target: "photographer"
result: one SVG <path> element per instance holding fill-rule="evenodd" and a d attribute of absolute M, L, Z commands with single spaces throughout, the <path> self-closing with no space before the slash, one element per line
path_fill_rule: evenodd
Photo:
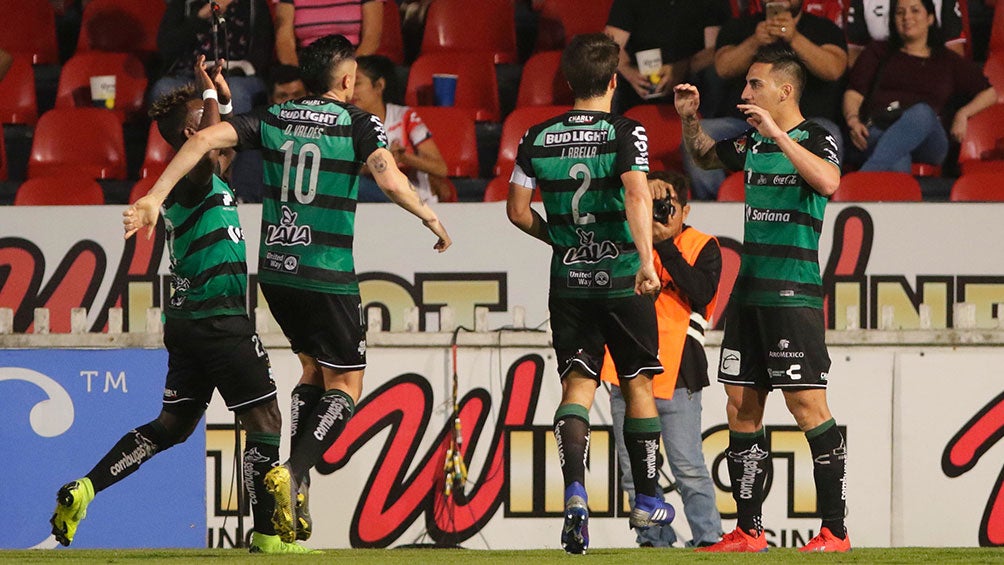
<path fill-rule="evenodd" d="M 653 198 L 653 234 L 655 267 L 662 284 L 656 303 L 659 333 L 659 357 L 666 371 L 654 378 L 653 387 L 660 420 L 663 441 L 672 473 L 684 503 L 684 509 L 693 538 L 687 545 L 706 546 L 717 542 L 721 536 L 721 520 L 716 506 L 714 488 L 702 453 L 701 389 L 709 385 L 708 364 L 704 348 L 704 334 L 715 306 L 722 263 L 720 248 L 716 239 L 684 224 L 691 209 L 687 199 L 689 188 L 686 176 L 676 172 L 649 172 L 648 182 Z M 609 354 L 600 377 L 610 385 L 611 409 L 622 477 L 622 485 L 633 500 L 633 483 L 623 433 L 623 417 L 626 407 Z M 670 525 L 637 530 L 637 542 L 644 546 L 667 547 L 676 542 L 676 535 Z"/>

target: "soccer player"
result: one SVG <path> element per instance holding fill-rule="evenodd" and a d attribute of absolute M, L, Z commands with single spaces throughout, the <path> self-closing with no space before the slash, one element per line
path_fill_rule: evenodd
<path fill-rule="evenodd" d="M 128 476 L 156 454 L 186 440 L 196 428 L 216 388 L 247 432 L 242 467 L 255 521 L 250 551 L 265 553 L 298 553 L 311 551 L 295 543 L 282 543 L 270 522 L 275 502 L 264 486 L 265 474 L 278 463 L 281 421 L 268 357 L 246 313 L 247 264 L 234 193 L 217 174 L 228 167 L 230 155 L 212 155 L 201 158 L 191 172 L 176 181 L 170 196 L 164 203 L 164 214 L 174 293 L 165 308 L 164 342 L 170 356 L 161 412 L 156 419 L 125 434 L 85 477 L 64 485 L 58 492 L 56 510 L 51 520 L 53 533 L 61 544 L 68 546 L 96 494 Z M 191 84 L 164 95 L 153 104 L 150 113 L 164 139 L 177 149 L 201 127 L 219 122 L 219 104 L 229 106 L 229 88 L 217 69 L 211 79 L 206 72 L 204 55 L 195 64 L 196 87 Z"/>
<path fill-rule="evenodd" d="M 342 431 L 360 395 L 366 360 L 365 326 L 352 254 L 359 167 L 365 163 L 389 199 L 417 217 L 438 238 L 433 249 L 444 252 L 452 242 L 433 210 L 421 202 L 386 146 L 386 135 L 378 119 L 345 102 L 352 96 L 356 69 L 353 46 L 342 35 L 329 35 L 317 40 L 300 52 L 301 78 L 311 96 L 268 107 L 260 113 L 243 115 L 199 132 L 184 145 L 151 190 L 129 210 L 124 221 L 128 231 L 154 225 L 158 209 L 175 182 L 209 150 L 237 146 L 264 149 L 266 194 L 263 205 L 258 277 L 272 312 L 301 362 L 303 371 L 292 398 L 290 459 L 283 465 L 273 468 L 266 478 L 266 488 L 277 497 L 273 523 L 283 542 L 309 538 L 311 528 L 306 497 L 307 474 Z"/>
<path fill-rule="evenodd" d="M 818 244 L 827 197 L 836 191 L 841 175 L 835 140 L 823 127 L 804 119 L 798 104 L 805 84 L 806 70 L 794 52 L 782 43 L 760 47 L 747 74 L 740 108 L 752 128 L 739 137 L 715 143 L 701 128 L 697 115 L 699 92 L 689 83 L 675 87 L 675 104 L 682 121 L 685 144 L 701 167 L 746 171 L 746 212 L 742 263 L 726 314 L 718 379 L 725 385 L 730 442 L 726 455 L 738 517 L 737 527 L 717 544 L 697 551 L 728 552 L 767 552 L 761 510 L 765 484 L 773 468 L 762 421 L 767 394 L 776 387 L 782 390 L 787 407 L 806 436 L 814 459 L 814 477 L 822 526 L 819 533 L 801 551 L 848 551 L 850 544 L 844 522 L 846 446 L 827 405 L 826 390 L 830 362 L 825 343 L 822 282 L 818 264 Z"/>
<path fill-rule="evenodd" d="M 522 231 L 552 246 L 549 303 L 554 344 L 562 386 L 562 399 L 554 418 L 554 429 L 565 486 L 565 513 L 560 542 L 567 553 L 584 554 L 589 544 L 587 494 L 583 485 L 589 441 L 589 415 L 603 362 L 605 345 L 609 348 L 622 383 L 627 406 L 624 428 L 637 494 L 629 525 L 639 528 L 670 523 L 676 512 L 657 495 L 656 455 L 661 428 L 652 390 L 652 376 L 663 371 L 658 358 L 657 324 L 652 295 L 659 290 L 659 279 L 653 267 L 652 202 L 647 183 L 648 159 L 646 129 L 631 119 L 609 114 L 617 82 L 618 45 L 605 34 L 576 35 L 562 54 L 561 69 L 576 98 L 571 111 L 529 128 L 521 140 L 509 190 L 507 209 L 509 220 Z M 541 189 L 547 220 L 530 207 L 533 189 Z"/>

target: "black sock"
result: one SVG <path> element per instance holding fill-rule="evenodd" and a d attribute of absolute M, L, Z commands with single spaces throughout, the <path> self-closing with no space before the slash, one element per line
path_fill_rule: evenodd
<path fill-rule="evenodd" d="M 291 449 L 295 448 L 304 433 L 304 427 L 300 424 L 304 420 L 316 410 L 319 401 L 325 391 L 322 387 L 308 384 L 298 384 L 293 390 L 291 394 L 290 428 L 291 436 Z"/>
<path fill-rule="evenodd" d="M 300 422 L 304 429 L 296 446 L 291 451 L 289 463 L 292 472 L 298 479 L 306 474 L 308 470 L 320 461 L 323 455 L 338 437 L 354 411 L 354 402 L 348 394 L 338 389 L 332 389 L 322 395 L 315 410 L 305 419 Z"/>
<path fill-rule="evenodd" d="M 624 438 L 630 461 L 632 476 L 636 493 L 653 497 L 657 496 L 658 480 L 658 457 L 659 441 L 661 433 L 661 424 L 658 417 L 648 418 L 630 418 L 626 417 L 624 423 Z"/>
<path fill-rule="evenodd" d="M 95 466 L 86 476 L 92 483 L 95 493 L 99 492 L 123 479 L 138 469 L 142 463 L 149 459 L 159 452 L 165 450 L 173 444 L 167 444 L 164 439 L 165 429 L 158 421 L 154 420 L 125 434 L 115 445 Z"/>
<path fill-rule="evenodd" d="M 264 477 L 268 471 L 279 463 L 279 453 L 280 435 L 261 432 L 247 432 L 243 455 L 243 469 L 244 481 L 252 511 L 255 531 L 267 535 L 276 535 L 271 520 L 274 509 L 274 499 L 266 490 L 264 484 Z"/>
<path fill-rule="evenodd" d="M 817 507 L 822 520 L 822 526 L 827 528 L 837 537 L 846 539 L 846 530 L 844 522 L 846 499 L 846 450 L 845 441 L 832 418 L 814 429 L 805 432 L 814 461 L 813 473 L 817 496 Z"/>
<path fill-rule="evenodd" d="M 291 394 L 290 428 L 291 434 L 290 452 L 294 451 L 306 429 L 300 424 L 315 411 L 324 391 L 323 387 L 307 384 L 298 384 L 293 390 Z M 301 483 L 310 486 L 309 468 L 303 475 L 297 478 Z"/>
<path fill-rule="evenodd" d="M 575 482 L 581 483 L 584 487 L 586 463 L 588 455 L 590 434 L 588 410 L 584 406 L 577 404 L 566 404 L 559 407 L 555 413 L 554 422 L 554 433 L 558 450 L 559 460 L 563 475 L 565 488 Z"/>
<path fill-rule="evenodd" d="M 732 495 L 737 505 L 737 527 L 756 536 L 763 532 L 762 515 L 762 505 L 766 483 L 772 471 L 772 464 L 764 428 L 752 433 L 729 432 L 729 447 L 726 454 L 729 473 L 732 485 Z"/>

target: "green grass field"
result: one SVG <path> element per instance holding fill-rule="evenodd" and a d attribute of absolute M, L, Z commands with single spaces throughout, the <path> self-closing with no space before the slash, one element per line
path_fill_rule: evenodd
<path fill-rule="evenodd" d="M 510 565 L 522 563 L 583 563 L 636 565 L 652 561 L 660 565 L 681 563 L 716 564 L 750 563 L 773 564 L 814 564 L 827 563 L 896 564 L 916 563 L 935 564 L 1004 564 L 1004 548 L 867 548 L 857 549 L 848 554 L 801 554 L 796 549 L 772 549 L 768 554 L 719 555 L 697 554 L 685 549 L 594 549 L 583 557 L 566 555 L 559 550 L 502 551 L 486 550 L 436 549 L 338 550 L 329 550 L 317 555 L 266 556 L 249 554 L 243 550 L 232 549 L 202 550 L 161 549 L 145 550 L 0 550 L 0 562 L 26 564 L 40 563 L 69 564 L 182 564 L 195 562 L 266 563 L 347 563 L 353 565 L 417 565 L 426 563 L 440 565 Z"/>

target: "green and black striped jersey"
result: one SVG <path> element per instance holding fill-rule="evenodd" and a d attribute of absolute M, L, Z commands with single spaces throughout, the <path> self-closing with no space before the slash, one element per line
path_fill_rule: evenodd
<path fill-rule="evenodd" d="M 173 193 L 165 202 L 162 212 L 166 227 L 166 238 L 171 267 L 173 294 L 164 312 L 167 317 L 195 319 L 227 315 L 246 315 L 247 268 L 245 243 L 239 221 L 234 193 L 224 181 L 214 175 L 211 184 L 203 197 L 189 206 L 183 205 Z M 190 183 L 187 178 L 178 183 Z"/>
<path fill-rule="evenodd" d="M 630 119 L 604 112 L 574 110 L 529 128 L 520 142 L 512 181 L 521 186 L 540 189 L 546 214 L 552 249 L 550 292 L 556 296 L 575 298 L 613 298 L 633 295 L 635 278 L 640 262 L 627 222 L 625 210 L 625 190 L 620 176 L 627 171 L 648 171 L 648 141 L 644 127 Z"/>
<path fill-rule="evenodd" d="M 738 304 L 762 306 L 794 306 L 822 308 L 823 291 L 818 259 L 818 245 L 827 198 L 811 188 L 797 171 L 791 161 L 774 142 L 751 129 L 740 137 L 716 143 L 716 153 L 729 170 L 743 170 L 745 175 L 745 216 L 742 261 L 732 297 Z M 787 132 L 789 137 L 811 152 L 839 168 L 836 140 L 825 129 L 811 121 L 805 121 Z"/>
<path fill-rule="evenodd" d="M 261 148 L 263 156 L 265 192 L 263 202 L 258 276 L 261 282 L 332 294 L 359 294 L 352 252 L 359 169 L 372 152 L 387 145 L 386 133 L 378 118 L 349 104 L 330 99 L 309 97 L 271 106 L 261 112 L 234 117 L 231 122 L 238 134 L 240 148 Z"/>

